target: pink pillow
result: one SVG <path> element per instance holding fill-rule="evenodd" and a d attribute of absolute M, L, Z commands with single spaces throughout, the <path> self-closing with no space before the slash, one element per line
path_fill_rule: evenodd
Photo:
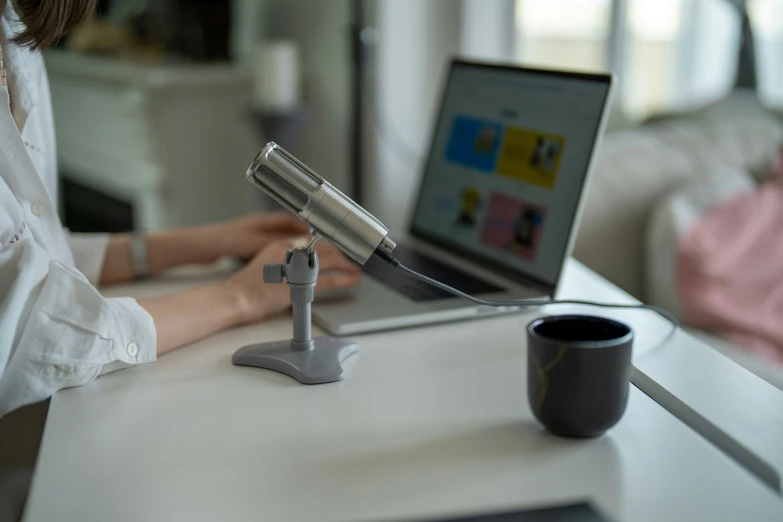
<path fill-rule="evenodd" d="M 771 167 L 766 181 L 758 188 L 749 174 L 735 169 L 727 169 L 717 172 L 706 181 L 695 182 L 669 196 L 659 204 L 652 216 L 648 238 L 647 299 L 650 303 L 665 307 L 692 326 L 723 334 L 736 344 L 773 360 L 783 362 L 783 156 Z"/>
<path fill-rule="evenodd" d="M 675 278 L 684 318 L 690 324 L 700 328 L 724 333 L 736 343 L 776 361 L 783 362 L 783 168 L 783 162 L 777 161 L 771 177 L 756 191 L 738 196 L 716 205 L 681 237 L 677 245 Z"/>
<path fill-rule="evenodd" d="M 676 277 L 678 242 L 713 208 L 740 195 L 753 193 L 757 188 L 753 176 L 738 168 L 726 167 L 714 171 L 708 179 L 698 177 L 659 200 L 652 212 L 648 224 L 647 236 L 644 298 L 648 303 L 663 307 L 685 322 L 684 312 L 676 284 Z"/>

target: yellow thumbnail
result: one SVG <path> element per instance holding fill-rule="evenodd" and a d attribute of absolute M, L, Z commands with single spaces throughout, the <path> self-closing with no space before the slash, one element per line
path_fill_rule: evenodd
<path fill-rule="evenodd" d="M 504 142 L 501 151 L 496 170 L 501 175 L 547 188 L 553 188 L 555 184 L 559 167 L 565 144 L 565 139 L 560 136 L 542 133 L 520 128 L 510 127 L 505 130 Z"/>

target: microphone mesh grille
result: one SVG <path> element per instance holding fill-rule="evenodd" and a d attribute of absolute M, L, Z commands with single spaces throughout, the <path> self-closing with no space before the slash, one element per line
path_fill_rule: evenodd
<path fill-rule="evenodd" d="M 252 176 L 259 186 L 272 196 L 281 200 L 287 204 L 298 213 L 302 211 L 308 203 L 309 199 L 308 195 L 300 190 L 265 164 L 260 164 Z"/>

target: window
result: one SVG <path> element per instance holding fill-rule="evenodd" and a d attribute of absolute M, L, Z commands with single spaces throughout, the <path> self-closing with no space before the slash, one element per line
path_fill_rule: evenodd
<path fill-rule="evenodd" d="M 616 100 L 624 112 L 632 118 L 641 119 L 658 112 L 686 109 L 716 100 L 730 91 L 734 81 L 741 26 L 741 19 L 736 9 L 726 0 L 516 0 L 517 58 L 525 64 L 596 71 L 612 70 L 619 78 Z M 774 44 L 768 44 L 769 50 L 783 42 L 783 22 L 776 24 Z M 757 4 L 768 3 L 782 9 L 774 19 L 783 21 L 783 0 L 756 0 Z M 776 74 L 783 80 L 783 63 L 779 63 Z M 783 100 L 783 82 L 778 82 L 779 97 Z M 771 6 L 756 6 L 757 9 L 771 9 Z"/>
<path fill-rule="evenodd" d="M 748 0 L 748 11 L 754 32 L 754 40 L 756 55 L 756 63 L 760 95 L 766 103 L 779 106 L 783 105 L 783 56 L 781 52 L 783 48 L 783 0 Z"/>
<path fill-rule="evenodd" d="M 640 118 L 660 110 L 665 110 L 671 106 L 676 96 L 678 79 L 678 38 L 682 25 L 682 0 L 630 0 L 627 4 L 627 8 L 624 61 L 620 66 L 623 108 L 629 116 Z"/>
<path fill-rule="evenodd" d="M 611 0 L 516 0 L 517 58 L 527 64 L 540 66 L 584 70 L 608 70 L 607 55 L 611 4 Z"/>

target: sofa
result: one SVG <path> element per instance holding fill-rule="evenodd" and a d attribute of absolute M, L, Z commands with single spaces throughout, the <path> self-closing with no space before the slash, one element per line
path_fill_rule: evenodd
<path fill-rule="evenodd" d="M 708 182 L 711 175 L 720 169 L 734 167 L 742 169 L 759 179 L 778 153 L 783 142 L 783 122 L 776 113 L 764 107 L 753 93 L 738 91 L 720 101 L 694 111 L 657 117 L 640 125 L 633 125 L 616 113 L 611 119 L 602 144 L 599 149 L 587 193 L 585 205 L 573 255 L 587 266 L 640 300 L 650 302 L 650 289 L 647 240 L 650 217 L 657 204 L 672 191 L 692 180 L 700 178 Z M 718 333 L 700 331 L 685 324 L 686 329 L 717 350 L 783 391 L 783 366 L 772 363 L 729 342 Z"/>

